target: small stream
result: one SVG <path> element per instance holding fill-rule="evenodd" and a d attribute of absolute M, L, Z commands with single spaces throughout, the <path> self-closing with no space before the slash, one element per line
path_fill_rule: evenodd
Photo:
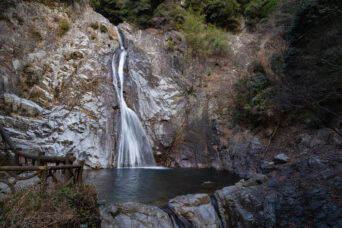
<path fill-rule="evenodd" d="M 85 183 L 92 184 L 97 188 L 99 200 L 104 200 L 108 202 L 120 203 L 129 202 L 136 202 L 157 205 L 164 205 L 172 198 L 181 195 L 199 193 L 206 193 L 211 194 L 216 190 L 236 183 L 239 179 L 239 177 L 228 172 L 211 169 L 179 168 L 124 168 L 120 169 L 86 170 L 83 177 Z"/>

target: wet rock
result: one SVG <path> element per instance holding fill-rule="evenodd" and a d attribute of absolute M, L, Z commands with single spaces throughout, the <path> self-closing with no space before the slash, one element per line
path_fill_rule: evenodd
<path fill-rule="evenodd" d="M 195 226 L 200 228 L 211 227 L 219 227 L 219 218 L 215 211 L 215 209 L 211 202 L 209 195 L 205 194 L 190 194 L 176 197 L 170 200 L 168 204 L 172 205 L 177 214 L 188 220 Z"/>
<path fill-rule="evenodd" d="M 276 155 L 273 159 L 276 164 L 280 164 L 287 163 L 289 161 L 289 157 L 287 155 L 283 154 L 280 154 Z"/>
<path fill-rule="evenodd" d="M 128 228 L 126 227 L 135 228 L 173 228 L 173 225 L 169 216 L 164 211 L 157 207 L 153 206 L 136 203 L 124 203 L 122 204 L 107 204 L 104 206 L 100 207 L 101 225 L 102 228 L 108 228 L 112 227 L 119 228 Z"/>

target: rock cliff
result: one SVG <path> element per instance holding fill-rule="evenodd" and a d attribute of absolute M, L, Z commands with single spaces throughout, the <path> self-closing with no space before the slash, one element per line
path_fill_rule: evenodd
<path fill-rule="evenodd" d="M 1 93 L 5 94 L 3 98 L 0 120 L 19 148 L 33 153 L 40 151 L 50 155 L 59 155 L 71 152 L 80 160 L 85 160 L 88 167 L 99 168 L 113 167 L 114 162 L 116 139 L 116 102 L 113 87 L 111 82 L 110 61 L 113 52 L 118 46 L 113 26 L 107 19 L 96 13 L 87 5 L 75 4 L 69 7 L 60 3 L 55 3 L 49 6 L 35 2 L 16 1 L 15 7 L 9 8 L 5 13 L 7 20 L 0 20 L 1 27 L 0 38 L 2 59 L 0 68 L 1 76 Z M 68 21 L 70 28 L 65 34 L 58 36 L 58 28 L 63 19 Z M 104 32 L 91 25 L 106 26 L 108 31 Z"/>

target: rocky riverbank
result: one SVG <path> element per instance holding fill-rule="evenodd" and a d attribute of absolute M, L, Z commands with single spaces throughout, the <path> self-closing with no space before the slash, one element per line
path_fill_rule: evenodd
<path fill-rule="evenodd" d="M 202 194 L 191 194 L 176 197 L 170 200 L 166 206 L 160 207 L 136 203 L 106 204 L 100 207 L 100 211 L 102 222 L 101 227 L 221 227 L 296 227 L 340 227 L 342 223 L 341 215 L 342 211 L 339 199 L 341 199 L 342 174 L 341 157 L 336 155 L 323 158 L 317 156 L 307 157 L 302 156 L 300 161 L 287 162 L 288 157 L 281 155 L 276 155 L 273 162 L 266 163 L 262 168 L 263 174 L 258 174 L 237 183 L 233 186 L 229 186 L 217 191 L 212 195 Z"/>

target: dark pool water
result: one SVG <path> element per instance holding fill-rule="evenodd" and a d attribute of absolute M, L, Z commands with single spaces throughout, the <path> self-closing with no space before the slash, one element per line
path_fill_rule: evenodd
<path fill-rule="evenodd" d="M 216 190 L 234 184 L 239 180 L 238 176 L 232 174 L 228 172 L 211 169 L 176 168 L 155 169 L 141 168 L 136 168 L 132 169 L 113 169 L 91 170 L 86 170 L 84 174 L 84 182 L 92 184 L 97 188 L 99 200 L 104 200 L 110 202 L 122 203 L 123 202 L 137 202 L 149 204 L 160 205 L 164 204 L 170 199 L 176 196 L 181 195 L 195 193 L 212 193 Z"/>

